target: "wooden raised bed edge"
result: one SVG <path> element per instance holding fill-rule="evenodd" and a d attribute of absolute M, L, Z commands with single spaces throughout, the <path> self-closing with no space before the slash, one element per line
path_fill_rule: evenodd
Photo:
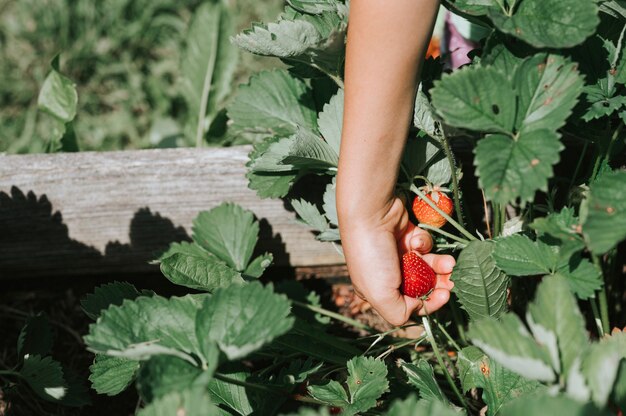
<path fill-rule="evenodd" d="M 346 274 L 342 258 L 330 244 L 317 241 L 312 234 L 295 221 L 296 216 L 282 200 L 261 199 L 246 186 L 245 167 L 250 146 L 237 146 L 226 148 L 196 148 L 160 149 L 112 152 L 90 152 L 31 155 L 0 155 L 0 279 L 19 279 L 32 277 L 79 276 L 109 276 L 113 279 L 155 272 L 157 267 L 147 263 L 172 242 L 191 238 L 191 221 L 200 211 L 209 209 L 225 201 L 235 202 L 254 212 L 261 222 L 259 251 L 268 251 L 274 253 L 277 266 L 292 266 L 300 277 Z"/>

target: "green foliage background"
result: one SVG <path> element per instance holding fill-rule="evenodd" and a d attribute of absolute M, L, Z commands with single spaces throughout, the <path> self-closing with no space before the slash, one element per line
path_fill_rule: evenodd
<path fill-rule="evenodd" d="M 181 133 L 187 116 L 187 107 L 180 87 L 181 55 L 184 50 L 187 28 L 195 10 L 205 1 L 199 0 L 28 0 L 1 0 L 0 8 L 0 152 L 19 153 L 41 152 L 46 150 L 46 134 L 49 127 L 37 112 L 37 96 L 50 68 L 50 61 L 60 52 L 61 72 L 76 84 L 79 98 L 74 126 L 81 150 L 109 150 L 132 149 L 158 146 L 164 137 Z M 283 0 L 228 0 L 227 7 L 233 18 L 236 33 L 254 21 L 273 19 L 282 10 Z M 249 54 L 240 56 L 233 86 L 246 81 L 250 74 L 273 64 Z"/>

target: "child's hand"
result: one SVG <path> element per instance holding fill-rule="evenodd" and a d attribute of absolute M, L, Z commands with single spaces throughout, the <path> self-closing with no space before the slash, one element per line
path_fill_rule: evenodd
<path fill-rule="evenodd" d="M 413 109 L 421 65 L 439 6 L 439 0 L 351 0 L 344 75 L 344 106 L 341 145 L 337 177 L 337 205 L 341 238 L 349 271 L 356 290 L 390 323 L 400 325 L 406 322 L 415 309 L 423 314 L 433 312 L 447 302 L 452 284 L 448 279 L 454 265 L 453 257 L 425 254 L 424 258 L 438 275 L 438 283 L 427 302 L 404 296 L 399 291 L 401 283 L 399 251 L 407 251 L 411 246 L 421 253 L 428 252 L 432 244 L 428 235 L 420 230 L 409 227 L 408 215 L 401 201 L 393 195 L 403 151 L 413 117 Z"/>
<path fill-rule="evenodd" d="M 415 226 L 410 222 L 401 200 L 395 198 L 389 205 L 387 211 L 368 219 L 362 218 L 353 220 L 345 217 L 341 227 L 342 241 L 351 279 L 357 294 L 368 301 L 380 314 L 385 320 L 394 325 L 402 325 L 409 319 L 411 314 L 415 311 L 422 315 L 436 311 L 448 301 L 453 284 L 449 278 L 455 263 L 454 257 L 448 255 L 426 254 L 432 249 L 432 240 L 429 233 Z M 401 254 L 411 250 L 418 251 L 437 274 L 437 285 L 424 303 L 418 299 L 402 295 L 399 290 L 401 283 L 400 260 Z"/>

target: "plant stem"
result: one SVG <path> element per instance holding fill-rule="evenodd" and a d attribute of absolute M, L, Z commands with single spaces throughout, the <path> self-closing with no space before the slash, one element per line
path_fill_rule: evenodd
<path fill-rule="evenodd" d="M 437 325 L 447 339 L 452 345 L 456 350 L 457 352 L 461 350 L 461 348 L 456 342 L 450 335 L 445 328 L 439 321 L 440 320 L 436 320 Z"/>
<path fill-rule="evenodd" d="M 427 197 L 413 184 L 411 186 L 411 191 L 417 195 L 432 208 L 448 221 L 448 222 L 464 235 L 471 240 L 478 240 L 470 233 L 456 221 L 447 214 L 440 209 L 434 202 Z"/>
<path fill-rule="evenodd" d="M 569 190 L 570 192 L 572 188 L 578 175 L 582 162 L 583 159 L 587 151 L 589 143 L 588 141 L 584 141 L 583 148 L 580 155 L 576 166 L 569 186 Z"/>
<path fill-rule="evenodd" d="M 436 358 L 443 371 L 447 381 L 455 394 L 464 408 L 469 412 L 468 406 L 463 396 L 458 389 L 456 385 L 452 379 L 444 363 L 431 329 L 428 316 L 424 316 L 422 320 L 427 336 L 432 347 Z"/>
<path fill-rule="evenodd" d="M 0 370 L 0 375 L 13 376 L 20 377 L 21 379 L 22 375 L 18 372 L 10 370 Z"/>
<path fill-rule="evenodd" d="M 314 312 L 319 313 L 350 325 L 356 328 L 367 331 L 371 333 L 376 332 L 376 330 L 367 325 L 362 323 L 358 321 L 342 315 L 338 313 L 330 311 L 326 309 L 312 305 L 293 300 L 291 300 L 292 304 L 302 308 L 310 310 Z"/>
<path fill-rule="evenodd" d="M 469 244 L 469 241 L 466 240 L 456 236 L 452 234 L 442 230 L 439 228 L 435 227 L 425 224 L 419 224 L 418 227 L 420 228 L 429 230 L 438 233 L 465 245 Z"/>
<path fill-rule="evenodd" d="M 602 288 L 599 289 L 599 293 L 598 298 L 600 309 L 600 317 L 603 331 L 606 335 L 610 332 L 609 317 L 608 302 L 606 292 L 606 281 Z M 597 255 L 592 255 L 592 261 L 601 272 L 604 277 L 604 273 L 603 268 L 600 260 Z"/>
<path fill-rule="evenodd" d="M 460 243 L 457 243 L 453 244 L 436 244 L 436 248 L 439 249 L 445 249 L 462 250 L 464 247 L 465 249 L 465 244 Z"/>
<path fill-rule="evenodd" d="M 455 300 L 451 300 L 449 303 L 451 308 L 452 315 L 455 322 L 456 327 L 463 344 L 468 345 L 462 319 L 457 305 Z"/>
<path fill-rule="evenodd" d="M 482 196 L 484 213 L 485 217 L 485 222 L 487 229 L 487 233 L 489 238 L 492 239 L 493 237 L 491 230 L 490 223 L 490 217 L 489 219 L 487 204 L 485 194 L 483 189 L 481 187 L 481 192 Z"/>
<path fill-rule="evenodd" d="M 238 380 L 222 374 L 218 373 L 214 373 L 213 378 L 223 381 L 227 383 L 237 385 L 242 387 L 254 389 L 267 392 L 274 394 L 284 394 L 285 392 L 279 389 L 274 389 L 270 387 L 261 384 L 251 383 L 246 381 Z"/>
<path fill-rule="evenodd" d="M 196 147 L 201 147 L 204 143 L 203 138 L 205 131 L 206 115 L 213 77 L 217 56 L 217 52 L 210 55 L 204 80 L 198 116 L 198 122 L 196 132 Z M 212 41 L 211 51 L 217 51 L 217 46 L 218 38 L 216 35 Z M 217 26 L 220 26 L 219 20 Z"/>
<path fill-rule="evenodd" d="M 443 149 L 451 169 L 451 174 L 453 186 L 453 197 L 458 220 L 461 225 L 465 228 L 465 224 L 461 208 L 459 188 L 458 179 L 456 172 L 456 165 L 455 160 L 450 147 L 447 137 L 442 133 L 442 139 Z"/>
<path fill-rule="evenodd" d="M 596 325 L 600 339 L 604 336 L 604 331 L 602 322 L 598 309 L 595 298 L 590 298 L 589 300 Z"/>
<path fill-rule="evenodd" d="M 608 302 L 606 292 L 604 287 L 600 289 L 598 300 L 599 298 L 600 313 L 602 325 L 603 329 L 606 334 L 610 333 L 609 315 L 608 308 Z"/>
<path fill-rule="evenodd" d="M 607 150 L 605 154 L 605 159 L 609 160 L 611 153 L 612 148 L 623 127 L 624 123 L 619 123 L 618 127 L 617 127 L 612 136 L 608 146 L 607 145 Z"/>

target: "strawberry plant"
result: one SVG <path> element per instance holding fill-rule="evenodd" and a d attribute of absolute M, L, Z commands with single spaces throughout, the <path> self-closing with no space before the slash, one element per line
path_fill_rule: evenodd
<path fill-rule="evenodd" d="M 83 341 L 95 355 L 89 380 L 94 391 L 112 397 L 131 387 L 140 397 L 137 415 L 412 414 L 452 415 L 609 414 L 626 411 L 626 334 L 616 328 L 626 323 L 623 305 L 624 282 L 619 276 L 626 232 L 626 180 L 623 125 L 626 120 L 626 9 L 622 1 L 535 0 L 447 0 L 444 6 L 491 31 L 465 68 L 446 70 L 444 56 L 426 61 L 415 101 L 414 126 L 407 140 L 396 187 L 420 226 L 436 235 L 436 250 L 458 256 L 452 276 L 455 286 L 450 307 L 416 322 L 381 332 L 364 323 L 323 307 L 320 295 L 293 281 L 272 281 L 265 274 L 273 255 L 256 251 L 260 225 L 251 212 L 229 202 L 202 213 L 194 220 L 192 242 L 173 243 L 157 260 L 163 276 L 189 293 L 181 296 L 163 296 L 120 281 L 102 285 L 82 301 L 83 310 L 93 321 Z M 230 133 L 255 144 L 248 165 L 249 186 L 262 197 L 287 198 L 303 223 L 314 230 L 317 239 L 341 245 L 335 201 L 335 182 L 342 130 L 343 68 L 349 4 L 336 0 L 290 0 L 277 22 L 255 25 L 231 40 L 249 53 L 280 58 L 287 68 L 261 72 L 243 86 L 228 107 Z M 3 387 L 32 393 L 48 401 L 79 406 L 85 401 L 60 365 L 50 357 L 46 325 L 38 318 L 30 319 L 18 343 L 19 361 L 0 373 Z M 218 117 L 216 104 L 227 95 L 219 78 L 196 77 L 218 60 L 199 45 L 189 68 L 188 100 L 193 100 L 188 136 L 201 141 Z M 63 147 L 77 108 L 75 88 L 54 63 L 38 105 L 51 118 L 57 144 Z M 416 254 L 408 254 L 405 267 L 405 291 L 426 296 L 433 283 Z M 323 193 L 292 200 L 290 192 L 295 183 L 312 174 L 326 180 Z M 405 328 L 421 325 L 420 335 L 410 338 L 393 337 Z"/>
<path fill-rule="evenodd" d="M 622 263 L 626 224 L 626 180 L 623 127 L 626 120 L 626 9 L 622 1 L 534 0 L 504 1 L 447 0 L 443 3 L 450 11 L 490 30 L 465 67 L 446 70 L 444 57 L 426 60 L 415 102 L 413 128 L 407 140 L 396 189 L 427 205 L 447 222 L 420 220 L 419 226 L 435 234 L 437 250 L 458 256 L 452 279 L 456 284 L 449 312 L 456 323 L 452 337 L 442 324 L 434 326 L 430 317 L 422 321 L 433 355 L 411 354 L 410 361 L 398 364 L 419 392 L 420 402 L 443 402 L 442 414 L 456 406 L 473 415 L 485 404 L 488 415 L 547 413 L 565 408 L 574 414 L 596 414 L 624 407 L 625 351 L 623 333 L 609 336 L 611 326 L 624 326 Z M 228 109 L 234 133 L 256 142 L 248 163 L 249 187 L 265 198 L 289 198 L 292 186 L 309 174 L 326 178 L 325 192 L 290 201 L 302 222 L 314 231 L 318 240 L 340 244 L 335 198 L 335 182 L 341 137 L 345 36 L 348 25 L 348 4 L 340 1 L 291 1 L 276 22 L 255 25 L 233 38 L 233 43 L 251 53 L 279 58 L 288 68 L 262 72 L 243 85 Z M 351 391 L 338 384 L 327 388 L 322 396 L 310 390 L 311 396 L 352 414 L 365 411 L 350 407 Z M 438 187 L 451 189 L 454 210 L 441 208 L 423 192 Z M 445 362 L 439 341 L 455 351 L 456 363 Z M 464 393 L 477 388 L 483 391 L 479 400 Z M 391 385 L 387 398 L 398 397 Z"/>
<path fill-rule="evenodd" d="M 51 356 L 55 337 L 55 332 L 47 317 L 42 314 L 32 316 L 28 316 L 19 334 L 17 341 L 17 352 L 18 362 L 10 364 L 3 361 L 3 368 L 0 372 L 0 390 L 9 403 L 13 401 L 19 401 L 25 404 L 18 409 L 14 409 L 9 405 L 8 411 L 14 410 L 16 414 L 22 411 L 27 412 L 44 413 L 43 402 L 59 405 L 74 407 L 82 407 L 90 402 L 86 387 L 80 377 Z"/>

